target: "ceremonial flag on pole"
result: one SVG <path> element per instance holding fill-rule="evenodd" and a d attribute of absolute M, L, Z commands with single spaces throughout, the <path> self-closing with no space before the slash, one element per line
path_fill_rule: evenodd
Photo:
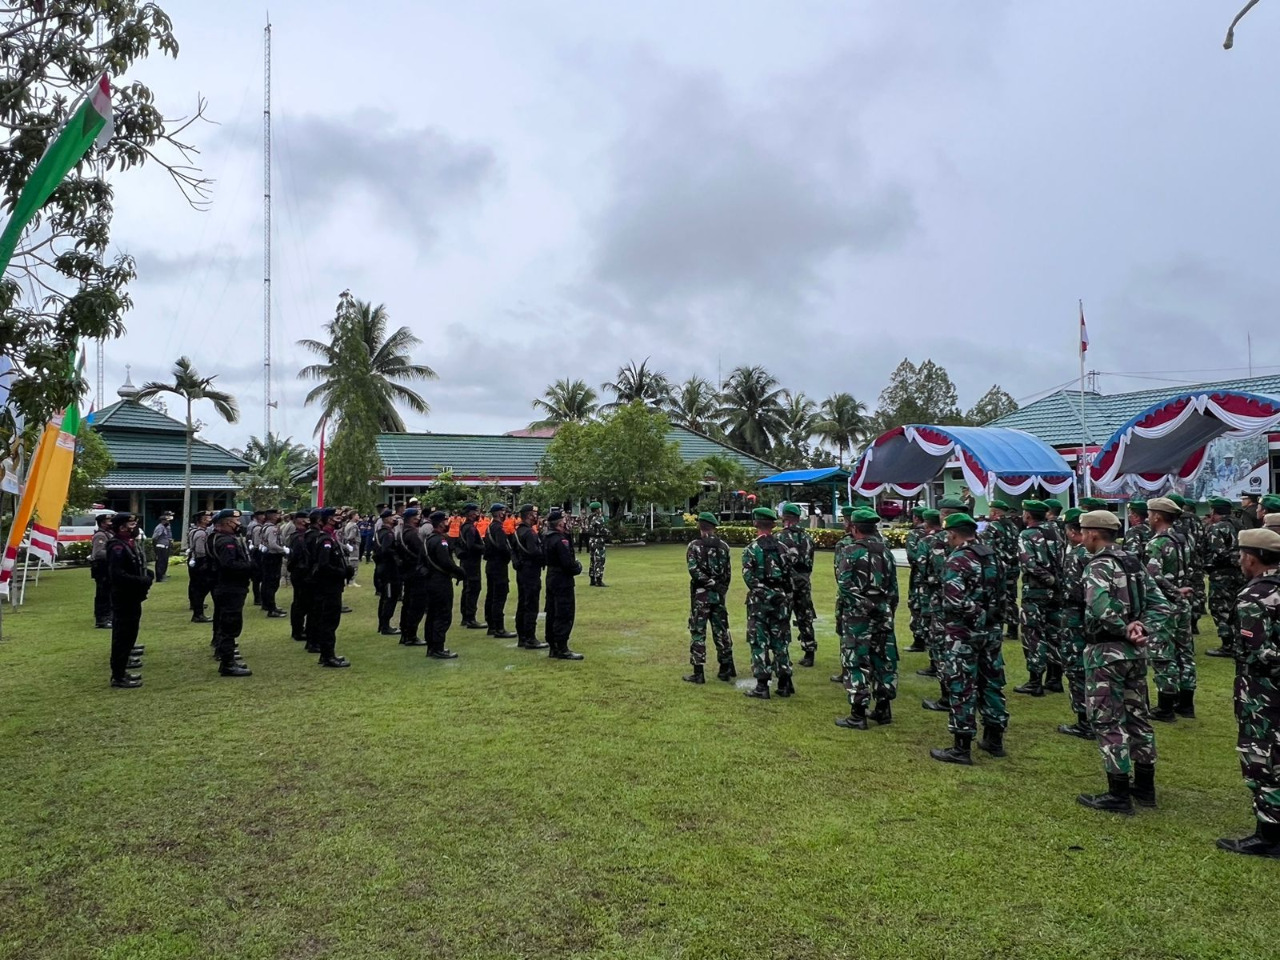
<path fill-rule="evenodd" d="M 317 492 L 317 499 L 316 508 L 324 507 L 325 463 L 325 434 L 327 426 L 327 417 L 321 423 L 320 439 L 318 459 Z"/>
<path fill-rule="evenodd" d="M 96 85 L 81 100 L 55 139 L 51 141 L 23 187 L 9 220 L 0 238 L 0 275 L 7 268 L 23 232 L 36 214 L 67 175 L 82 159 L 94 142 L 103 147 L 114 133 L 109 78 L 104 72 Z"/>
<path fill-rule="evenodd" d="M 1089 339 L 1082 302 L 1080 308 L 1080 356 L 1083 358 L 1087 352 L 1089 344 Z"/>
<path fill-rule="evenodd" d="M 66 501 L 81 421 L 77 404 L 72 404 L 66 410 L 59 423 L 53 451 L 43 472 L 34 502 L 34 519 L 30 540 L 29 552 L 52 566 L 56 556 L 58 530 Z"/>
<path fill-rule="evenodd" d="M 52 454 L 61 424 L 60 416 L 48 424 L 37 446 L 12 525 L 0 565 L 0 598 L 7 598 L 19 548 L 25 536 L 34 509 L 35 495 L 38 490 L 45 467 Z"/>

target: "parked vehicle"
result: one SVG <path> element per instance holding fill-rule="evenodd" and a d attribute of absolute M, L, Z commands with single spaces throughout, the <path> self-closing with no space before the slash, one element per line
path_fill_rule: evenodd
<path fill-rule="evenodd" d="M 109 509 L 95 507 L 86 513 L 69 516 L 58 530 L 58 542 L 60 547 L 64 544 L 91 540 L 96 528 L 97 517 L 104 515 L 114 515 L 117 511 Z"/>

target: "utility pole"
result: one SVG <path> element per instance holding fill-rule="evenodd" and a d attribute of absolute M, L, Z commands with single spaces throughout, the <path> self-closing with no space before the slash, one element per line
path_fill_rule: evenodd
<path fill-rule="evenodd" d="M 271 244 L 271 25 L 268 19 L 264 32 L 264 117 L 263 121 L 264 165 L 263 175 L 264 189 L 264 291 L 263 322 L 264 428 L 263 443 L 269 443 L 271 434 L 272 389 L 271 378 L 271 267 L 272 263 Z"/>

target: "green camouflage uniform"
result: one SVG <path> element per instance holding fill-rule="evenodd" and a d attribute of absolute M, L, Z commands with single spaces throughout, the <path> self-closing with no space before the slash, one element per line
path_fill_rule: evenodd
<path fill-rule="evenodd" d="M 1187 544 L 1180 530 L 1171 529 L 1153 535 L 1146 544 L 1146 570 L 1171 609 L 1164 628 L 1151 634 L 1147 646 L 1147 656 L 1153 665 L 1156 690 L 1159 694 L 1174 695 L 1181 689 L 1196 690 L 1195 658 L 1186 656 L 1193 646 L 1190 628 L 1190 601 L 1180 593 L 1180 588 L 1190 585 Z"/>
<path fill-rule="evenodd" d="M 993 548 L 1000 563 L 1004 578 L 1002 597 L 996 599 L 1003 604 L 1001 622 L 1015 634 L 1018 618 L 1019 531 L 1012 517 L 1005 517 L 999 520 L 990 521 L 981 539 Z"/>
<path fill-rule="evenodd" d="M 1228 650 L 1232 649 L 1236 631 L 1237 598 L 1244 585 L 1239 566 L 1238 531 L 1234 523 L 1225 517 L 1213 523 L 1208 529 L 1205 541 L 1204 561 L 1208 576 L 1208 608 L 1216 627 L 1217 635 L 1223 648 Z"/>
<path fill-rule="evenodd" d="M 602 514 L 596 513 L 589 518 L 587 529 L 587 538 L 589 553 L 589 577 L 592 582 L 598 582 L 602 581 L 606 557 L 606 544 L 608 540 L 607 524 Z"/>
<path fill-rule="evenodd" d="M 1205 568 L 1204 559 L 1206 543 L 1206 530 L 1199 516 L 1185 511 L 1175 522 L 1175 526 L 1183 535 L 1187 544 L 1189 575 L 1188 584 L 1193 590 L 1189 606 L 1191 623 L 1195 625 L 1206 608 Z"/>
<path fill-rule="evenodd" d="M 790 676 L 792 669 L 789 652 L 790 636 L 790 601 L 793 577 L 790 562 L 790 554 L 773 534 L 762 534 L 742 551 L 742 575 L 747 591 L 747 637 L 751 652 L 753 674 L 757 680 L 770 680 L 771 674 L 766 655 L 771 657 L 773 666 L 779 677 Z"/>
<path fill-rule="evenodd" d="M 1046 524 L 1022 530 L 1019 539 L 1019 565 L 1022 577 L 1022 643 L 1028 672 L 1034 676 L 1044 673 L 1047 663 L 1058 662 L 1057 631 L 1062 561 L 1061 541 L 1052 539 L 1053 533 L 1046 533 Z"/>
<path fill-rule="evenodd" d="M 785 525 L 776 535 L 777 539 L 791 555 L 791 565 L 793 573 L 791 605 L 799 641 L 805 655 L 816 652 L 817 646 L 814 630 L 815 611 L 812 599 L 811 580 L 815 547 L 812 539 L 806 531 L 797 524 Z"/>
<path fill-rule="evenodd" d="M 1250 581 L 1240 594 L 1236 613 L 1237 631 L 1235 650 L 1237 672 L 1234 687 L 1234 702 L 1238 731 L 1237 748 L 1245 781 L 1252 794 L 1255 816 L 1261 822 L 1280 825 L 1280 571 L 1272 568 Z"/>
<path fill-rule="evenodd" d="M 916 523 L 908 531 L 904 545 L 909 567 L 908 607 L 910 614 L 909 628 L 914 644 L 928 647 L 928 636 L 927 623 L 924 611 L 925 600 L 923 559 L 927 554 L 921 546 L 926 534 L 923 523 Z"/>
<path fill-rule="evenodd" d="M 841 655 L 846 692 L 852 707 L 865 707 L 873 696 L 877 701 L 891 700 L 896 697 L 898 655 L 893 622 L 899 596 L 895 563 L 892 554 L 881 539 L 877 536 L 856 540 L 848 536 L 839 543 L 835 558 L 835 575 L 837 586 L 837 617 L 841 630 Z"/>
<path fill-rule="evenodd" d="M 1141 619 L 1150 635 L 1162 630 L 1170 608 L 1139 561 L 1114 545 L 1109 545 L 1092 556 L 1085 566 L 1085 633 L 1086 707 L 1088 719 L 1096 735 L 1107 776 L 1129 776 L 1133 765 L 1156 763 L 1155 737 L 1149 719 L 1145 655 L 1143 649 L 1126 637 L 1127 624 Z"/>
<path fill-rule="evenodd" d="M 1005 674 L 1001 643 L 1005 577 L 999 556 L 993 546 L 975 540 L 950 553 L 945 563 L 942 602 L 945 636 L 944 655 L 939 667 L 949 707 L 949 731 L 955 735 L 976 735 L 976 714 L 981 712 L 984 728 L 1004 731 L 1009 719 L 1004 694 Z"/>
<path fill-rule="evenodd" d="M 690 578 L 690 609 L 689 626 L 691 637 L 691 665 L 704 666 L 706 661 L 706 631 L 710 622 L 718 663 L 722 666 L 732 661 L 732 644 L 725 598 L 732 578 L 732 562 L 730 550 L 724 540 L 713 534 L 690 542 L 685 556 Z"/>
<path fill-rule="evenodd" d="M 1154 530 L 1146 521 L 1129 527 L 1125 534 L 1123 546 L 1126 551 L 1134 555 L 1145 564 L 1147 560 L 1147 546 L 1154 535 Z"/>
<path fill-rule="evenodd" d="M 1084 566 L 1090 556 L 1083 545 L 1071 546 L 1068 542 L 1064 559 L 1062 576 L 1064 600 L 1062 607 L 1060 647 L 1072 711 L 1079 717 L 1085 714 L 1085 680 L 1084 657 L 1085 648 L 1084 625 Z"/>
<path fill-rule="evenodd" d="M 940 529 L 927 534 L 923 539 L 924 551 L 924 606 L 928 628 L 927 645 L 931 664 L 940 664 L 945 636 L 942 615 L 942 581 L 946 559 L 949 549 L 944 531 Z"/>

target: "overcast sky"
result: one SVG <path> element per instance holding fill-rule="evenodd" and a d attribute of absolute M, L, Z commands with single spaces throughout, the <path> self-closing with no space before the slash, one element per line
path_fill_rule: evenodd
<path fill-rule="evenodd" d="M 530 401 L 557 377 L 609 380 L 623 361 L 647 357 L 676 380 L 756 362 L 816 400 L 845 389 L 872 406 L 902 357 L 943 363 L 968 407 L 995 381 L 1022 400 L 1078 376 L 1076 299 L 1084 298 L 1091 337 L 1090 368 L 1149 378 L 1101 377 L 1104 392 L 1244 375 L 1251 330 L 1255 372 L 1280 372 L 1275 228 L 1280 221 L 1275 91 L 1280 90 L 1280 2 L 1262 2 L 1242 24 L 1231 53 L 1220 42 L 1240 0 L 1165 0 L 1154 3 L 748 2 L 394 2 L 271 2 L 275 141 L 273 349 L 277 431 L 309 440 L 317 418 L 295 373 L 308 359 L 295 341 L 318 334 L 343 289 L 380 304 L 424 341 L 416 357 L 441 375 L 423 388 L 433 413 L 408 425 L 440 432 L 505 432 L 531 420 Z M 232 446 L 262 431 L 262 3 L 170 3 L 180 58 L 153 57 L 116 83 L 141 78 L 175 116 L 206 95 L 215 125 L 193 130 L 206 172 L 217 180 L 210 212 L 191 212 L 158 169 L 116 177 L 115 247 L 138 258 L 127 336 L 106 346 L 108 400 L 132 363 L 134 382 L 163 377 L 183 353 L 240 398 L 242 425 L 208 424 L 204 436 Z"/>

